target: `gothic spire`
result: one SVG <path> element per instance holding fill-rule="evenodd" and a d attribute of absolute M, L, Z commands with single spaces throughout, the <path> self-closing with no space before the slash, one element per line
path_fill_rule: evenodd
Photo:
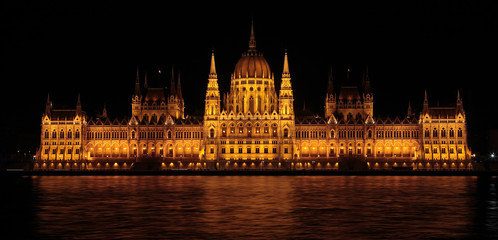
<path fill-rule="evenodd" d="M 180 81 L 180 73 L 178 73 L 178 79 L 176 93 L 177 91 L 177 97 L 180 99 L 182 99 L 181 82 Z"/>
<path fill-rule="evenodd" d="M 50 115 L 50 113 L 52 105 L 50 101 L 50 97 L 48 92 L 46 104 L 45 114 L 47 115 Z"/>
<path fill-rule="evenodd" d="M 147 73 L 145 73 L 144 88 L 145 89 L 149 88 L 148 87 Z"/>
<path fill-rule="evenodd" d="M 214 49 L 212 52 L 211 60 L 211 64 L 210 69 L 209 79 L 217 79 L 217 76 L 215 64 Z"/>
<path fill-rule="evenodd" d="M 171 81 L 170 94 L 171 96 L 175 96 L 176 94 L 176 92 L 174 80 L 174 66 L 172 66 L 172 72 Z"/>
<path fill-rule="evenodd" d="M 214 51 L 212 51 L 211 58 L 210 72 L 209 74 L 207 87 L 206 91 L 205 106 L 205 117 L 209 116 L 211 117 L 219 114 L 221 105 L 220 104 L 220 93 L 218 87 L 218 82 L 215 64 L 214 53 Z"/>
<path fill-rule="evenodd" d="M 139 68 L 137 64 L 137 75 L 135 85 L 135 95 L 138 96 L 140 95 L 140 89 L 139 74 Z"/>
<path fill-rule="evenodd" d="M 365 77 L 364 82 L 365 80 L 364 85 L 364 91 L 365 93 L 369 93 L 370 91 L 370 84 L 369 69 L 367 64 L 366 69 Z"/>
<path fill-rule="evenodd" d="M 247 52 L 255 52 L 256 50 L 256 42 L 254 34 L 254 28 L 253 19 L 251 22 L 251 34 L 249 42 L 249 51 Z"/>
<path fill-rule="evenodd" d="M 424 97 L 423 109 L 423 113 L 426 113 L 428 111 L 429 105 L 427 94 L 427 90 L 425 90 Z"/>
<path fill-rule="evenodd" d="M 105 103 L 103 109 L 102 114 L 102 118 L 108 118 L 107 114 L 106 105 Z"/>
<path fill-rule="evenodd" d="M 350 79 L 350 75 L 351 69 L 348 65 L 347 68 L 347 81 L 348 83 Z"/>
<path fill-rule="evenodd" d="M 283 67 L 282 78 L 290 78 L 290 75 L 288 63 L 287 50 L 285 50 L 284 65 Z"/>
<path fill-rule="evenodd" d="M 82 110 L 81 102 L 80 97 L 80 93 L 78 93 L 77 103 L 76 108 L 77 114 L 81 114 Z"/>
<path fill-rule="evenodd" d="M 457 92 L 457 101 L 456 105 L 458 113 L 459 112 L 464 112 L 463 108 L 463 104 L 460 94 L 459 89 Z"/>
<path fill-rule="evenodd" d="M 333 74 L 332 65 L 330 65 L 330 69 L 328 77 L 328 89 L 327 93 L 330 94 L 334 94 L 333 83 Z"/>
<path fill-rule="evenodd" d="M 411 104 L 409 101 L 408 104 L 407 115 L 410 116 L 412 115 L 412 111 Z"/>

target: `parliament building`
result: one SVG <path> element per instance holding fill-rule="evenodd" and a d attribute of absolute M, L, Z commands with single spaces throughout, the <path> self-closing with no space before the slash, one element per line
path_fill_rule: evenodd
<path fill-rule="evenodd" d="M 257 49 L 253 25 L 251 31 L 248 49 L 236 64 L 232 74 L 229 92 L 221 94 L 219 90 L 214 51 L 211 56 L 205 99 L 204 116 L 198 118 L 185 116 L 180 78 L 173 75 L 168 93 L 162 88 L 155 88 L 147 86 L 147 79 L 141 84 L 138 68 L 134 93 L 131 97 L 131 114 L 129 118 L 119 119 L 109 119 L 105 109 L 101 115 L 94 117 L 87 116 L 82 107 L 79 95 L 75 109 L 53 109 L 49 97 L 41 121 L 41 141 L 36 156 L 35 169 L 42 170 L 65 169 L 87 170 L 98 169 L 132 169 L 138 166 L 152 166 L 161 170 L 180 169 L 200 170 L 205 169 L 237 170 L 254 169 L 264 170 L 269 169 L 359 170 L 372 169 L 415 169 L 419 170 L 448 169 L 462 170 L 473 168 L 467 138 L 466 117 L 460 95 L 456 94 L 456 104 L 450 107 L 430 106 L 426 92 L 421 113 L 414 113 L 409 106 L 406 116 L 382 119 L 374 118 L 374 96 L 370 90 L 370 81 L 367 69 L 361 84 L 347 84 L 335 89 L 331 72 L 328 79 L 328 89 L 324 101 L 325 111 L 322 116 L 297 114 L 294 107 L 294 97 L 287 51 L 283 56 L 283 65 L 278 92 L 275 83 L 275 77 L 267 61 Z"/>

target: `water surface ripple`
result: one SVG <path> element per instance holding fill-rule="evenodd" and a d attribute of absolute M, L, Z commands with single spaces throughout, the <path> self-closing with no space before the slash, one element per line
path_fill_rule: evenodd
<path fill-rule="evenodd" d="M 166 239 L 176 238 L 199 239 L 404 239 L 450 238 L 455 239 L 494 239 L 498 233 L 498 216 L 497 179 L 490 177 L 378 176 L 42 176 L 2 180 L 1 214 L 2 232 L 11 238 L 40 239 Z"/>

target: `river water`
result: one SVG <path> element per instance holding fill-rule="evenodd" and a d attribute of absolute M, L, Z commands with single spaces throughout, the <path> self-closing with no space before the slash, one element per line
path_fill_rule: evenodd
<path fill-rule="evenodd" d="M 18 239 L 201 239 L 424 239 L 430 238 L 473 239 L 492 239 L 498 236 L 498 202 L 497 192 L 498 180 L 492 177 L 410 176 L 40 176 L 2 179 L 1 208 L 2 236 Z"/>

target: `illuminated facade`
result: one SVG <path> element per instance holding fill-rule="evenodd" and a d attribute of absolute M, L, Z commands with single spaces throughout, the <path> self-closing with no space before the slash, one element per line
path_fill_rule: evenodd
<path fill-rule="evenodd" d="M 248 51 L 238 61 L 232 74 L 229 93 L 220 94 L 214 52 L 211 56 L 210 71 L 208 77 L 203 118 L 185 117 L 180 78 L 172 75 L 169 96 L 163 89 L 147 87 L 147 76 L 142 88 L 137 68 L 137 78 L 131 102 L 132 107 L 131 118 L 109 120 L 105 108 L 101 115 L 94 119 L 88 117 L 82 109 L 79 95 L 76 109 L 68 110 L 53 109 L 48 98 L 45 113 L 42 118 L 41 141 L 35 168 L 40 169 L 68 168 L 75 169 L 128 169 L 139 162 L 150 161 L 160 164 L 161 169 L 187 168 L 192 169 L 329 169 L 347 169 L 348 163 L 355 162 L 366 168 L 379 169 L 406 167 L 417 169 L 472 169 L 471 154 L 467 142 L 466 118 L 459 93 L 454 107 L 429 107 L 426 93 L 422 112 L 417 116 L 409 107 L 407 117 L 391 119 L 374 119 L 373 114 L 373 95 L 370 91 L 370 83 L 368 69 L 364 75 L 361 87 L 353 85 L 340 87 L 336 92 L 331 71 L 329 78 L 324 117 L 300 115 L 295 113 L 293 92 L 287 52 L 285 52 L 280 87 L 277 94 L 274 76 L 265 58 L 257 49 L 252 25 Z"/>

